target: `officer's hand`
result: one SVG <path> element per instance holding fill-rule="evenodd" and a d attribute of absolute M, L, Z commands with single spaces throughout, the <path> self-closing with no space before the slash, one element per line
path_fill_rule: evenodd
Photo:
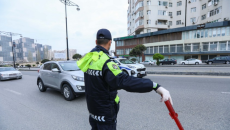
<path fill-rule="evenodd" d="M 172 99 L 170 95 L 169 91 L 162 87 L 160 87 L 155 91 L 162 96 L 161 101 L 161 102 L 165 101 L 170 100 L 170 103 L 173 105 Z"/>

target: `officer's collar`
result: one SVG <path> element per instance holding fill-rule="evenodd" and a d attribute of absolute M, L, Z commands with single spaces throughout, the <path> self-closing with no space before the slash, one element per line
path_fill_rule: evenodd
<path fill-rule="evenodd" d="M 97 45 L 96 48 L 99 49 L 105 53 L 109 55 L 108 49 L 107 51 L 104 47 Z"/>

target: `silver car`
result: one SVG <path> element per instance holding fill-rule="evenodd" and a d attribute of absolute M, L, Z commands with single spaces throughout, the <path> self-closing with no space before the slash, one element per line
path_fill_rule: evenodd
<path fill-rule="evenodd" d="M 69 101 L 73 100 L 73 99 L 81 94 L 84 94 L 85 92 L 84 74 L 78 67 L 76 63 L 76 61 L 51 61 L 43 64 L 40 68 L 38 72 L 37 84 L 39 89 L 41 92 L 45 92 L 47 88 L 53 88 L 61 92 L 66 100 Z"/>
<path fill-rule="evenodd" d="M 0 67 L 0 81 L 4 80 L 13 79 L 21 79 L 22 77 L 22 73 L 14 68 L 12 67 Z"/>

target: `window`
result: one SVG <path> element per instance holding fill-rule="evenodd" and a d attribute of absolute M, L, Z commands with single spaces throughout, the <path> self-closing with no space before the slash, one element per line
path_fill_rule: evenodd
<path fill-rule="evenodd" d="M 118 49 L 117 51 L 116 49 L 116 54 L 119 55 L 123 55 L 124 54 L 124 50 L 122 49 Z"/>
<path fill-rule="evenodd" d="M 147 29 L 147 33 L 150 33 L 151 31 L 151 29 Z"/>
<path fill-rule="evenodd" d="M 167 15 L 172 16 L 172 12 L 168 12 L 170 13 Z"/>
<path fill-rule="evenodd" d="M 210 45 L 210 51 L 217 51 L 217 42 L 211 42 Z"/>
<path fill-rule="evenodd" d="M 207 19 L 206 18 L 206 14 L 201 16 L 201 20 Z"/>
<path fill-rule="evenodd" d="M 205 38 L 208 37 L 208 29 L 205 29 Z"/>
<path fill-rule="evenodd" d="M 192 7 L 194 8 L 191 8 L 191 13 L 194 12 L 196 12 L 196 7 Z"/>
<path fill-rule="evenodd" d="M 211 10 L 209 14 L 210 14 L 210 17 L 220 13 L 222 9 L 222 7 L 219 7 L 214 10 Z"/>
<path fill-rule="evenodd" d="M 181 15 L 181 11 L 177 11 L 177 15 Z"/>
<path fill-rule="evenodd" d="M 194 43 L 192 44 L 193 48 L 193 52 L 198 52 L 200 48 L 200 43 Z"/>
<path fill-rule="evenodd" d="M 177 52 L 183 52 L 183 44 L 178 44 L 177 47 Z"/>
<path fill-rule="evenodd" d="M 147 24 L 151 24 L 151 20 L 147 20 Z"/>
<path fill-rule="evenodd" d="M 191 52 L 191 44 L 185 44 L 185 52 Z"/>
<path fill-rule="evenodd" d="M 169 3 L 169 7 L 172 7 L 172 3 L 170 1 Z"/>
<path fill-rule="evenodd" d="M 159 46 L 159 53 L 163 53 L 163 46 Z"/>
<path fill-rule="evenodd" d="M 177 2 L 177 6 L 181 6 L 182 5 L 182 1 L 178 1 L 180 2 Z"/>
<path fill-rule="evenodd" d="M 153 54 L 153 47 L 150 47 L 150 54 Z"/>
<path fill-rule="evenodd" d="M 200 38 L 200 30 L 197 30 L 197 38 Z"/>
<path fill-rule="evenodd" d="M 163 10 L 158 10 L 158 15 L 167 15 L 167 12 Z"/>
<path fill-rule="evenodd" d="M 228 51 L 230 51 L 230 41 L 228 41 Z"/>
<path fill-rule="evenodd" d="M 193 31 L 193 35 L 195 40 L 196 38 L 197 34 L 196 36 L 196 31 Z"/>
<path fill-rule="evenodd" d="M 158 20 L 158 25 L 166 25 L 167 22 L 164 20 Z"/>
<path fill-rule="evenodd" d="M 200 38 L 204 38 L 204 30 L 201 30 L 200 33 Z"/>
<path fill-rule="evenodd" d="M 203 4 L 202 6 L 202 10 L 206 8 L 206 4 Z"/>
<path fill-rule="evenodd" d="M 60 69 L 57 64 L 53 63 L 52 64 L 51 70 L 56 68 L 56 69 L 60 70 Z"/>
<path fill-rule="evenodd" d="M 209 43 L 203 43 L 203 51 L 209 51 Z"/>
<path fill-rule="evenodd" d="M 43 70 L 51 70 L 51 63 L 47 63 L 46 65 L 45 63 Z"/>
<path fill-rule="evenodd" d="M 212 29 L 209 29 L 209 37 L 212 37 Z"/>
<path fill-rule="evenodd" d="M 214 27 L 213 32 L 213 37 L 216 37 L 216 29 Z"/>
<path fill-rule="evenodd" d="M 192 23 L 195 23 L 196 21 L 196 17 L 194 17 L 190 19 L 191 24 Z"/>
<path fill-rule="evenodd" d="M 172 21 L 169 21 L 169 25 L 172 26 Z"/>
<path fill-rule="evenodd" d="M 124 46 L 124 42 L 122 41 L 117 41 L 116 44 L 118 46 Z"/>
<path fill-rule="evenodd" d="M 168 4 L 168 2 L 166 1 L 158 1 L 160 7 L 161 6 L 167 6 Z"/>
<path fill-rule="evenodd" d="M 226 36 L 229 36 L 230 34 L 230 27 L 227 27 L 226 30 Z M 230 47 L 230 44 L 229 45 Z"/>
<path fill-rule="evenodd" d="M 151 0 L 147 1 L 147 5 L 151 5 L 151 1 L 149 1 Z"/>
<path fill-rule="evenodd" d="M 220 30 L 222 30 L 221 35 L 224 36 L 225 36 L 225 27 L 221 27 L 223 28 Z"/>
<path fill-rule="evenodd" d="M 176 25 L 181 25 L 181 20 L 177 20 L 179 21 L 176 21 Z"/>
<path fill-rule="evenodd" d="M 172 53 L 176 53 L 176 45 L 170 45 L 170 52 Z"/>
<path fill-rule="evenodd" d="M 158 46 L 155 46 L 154 49 L 154 53 L 158 53 Z"/>
<path fill-rule="evenodd" d="M 226 51 L 227 49 L 227 42 L 225 41 L 221 41 L 223 42 L 219 42 L 219 50 L 222 51 Z"/>
<path fill-rule="evenodd" d="M 140 7 L 143 7 L 143 1 L 142 1 L 137 4 L 135 10 L 136 8 L 136 12 Z"/>
<path fill-rule="evenodd" d="M 221 32 L 221 28 L 217 28 L 217 36 L 218 36 L 222 35 L 220 34 Z"/>
<path fill-rule="evenodd" d="M 192 2 L 190 3 L 196 2 L 196 0 L 189 0 Z"/>
<path fill-rule="evenodd" d="M 169 47 L 170 46 L 166 45 L 164 47 L 164 53 L 169 53 Z"/>
<path fill-rule="evenodd" d="M 147 10 L 147 15 L 150 15 L 151 14 L 151 10 Z"/>

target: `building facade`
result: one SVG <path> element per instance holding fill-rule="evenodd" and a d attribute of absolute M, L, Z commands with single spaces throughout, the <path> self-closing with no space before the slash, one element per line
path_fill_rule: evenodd
<path fill-rule="evenodd" d="M 129 6 L 127 12 L 127 35 L 134 35 L 152 32 L 173 28 L 183 27 L 188 26 L 207 23 L 214 22 L 218 22 L 222 21 L 229 20 L 230 16 L 228 12 L 228 5 L 230 5 L 230 0 L 128 0 Z"/>
<path fill-rule="evenodd" d="M 136 45 L 141 44 L 146 45 L 147 49 L 142 57 L 142 61 L 145 60 L 153 60 L 152 56 L 156 53 L 159 53 L 165 56 L 165 58 L 172 58 L 177 59 L 178 63 L 183 60 L 190 58 L 195 58 L 199 59 L 203 61 L 213 58 L 217 56 L 226 56 L 230 55 L 230 21 L 226 21 L 222 22 L 209 23 L 201 25 L 196 25 L 185 27 L 164 30 L 148 33 L 131 36 L 116 38 L 114 40 L 116 43 L 116 55 L 120 57 L 122 56 L 129 57 L 129 53 L 131 49 L 135 47 Z"/>
<path fill-rule="evenodd" d="M 11 41 L 11 37 L 6 36 L 4 35 L 0 35 L 0 62 L 12 62 L 13 60 L 12 45 Z"/>

